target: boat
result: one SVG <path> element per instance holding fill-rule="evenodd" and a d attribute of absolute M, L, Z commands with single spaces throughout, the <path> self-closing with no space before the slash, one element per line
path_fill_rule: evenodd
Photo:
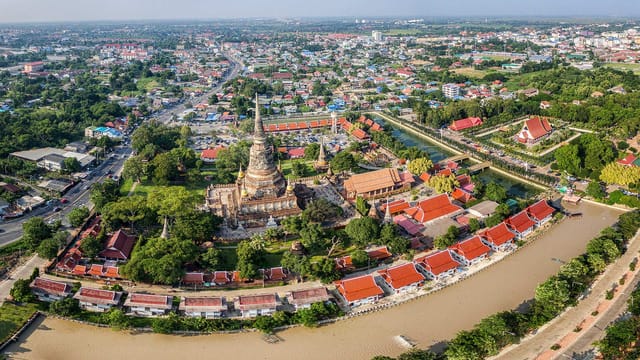
<path fill-rule="evenodd" d="M 394 340 L 402 346 L 408 349 L 411 349 L 416 347 L 417 343 L 411 339 L 404 335 L 398 335 L 394 337 Z"/>

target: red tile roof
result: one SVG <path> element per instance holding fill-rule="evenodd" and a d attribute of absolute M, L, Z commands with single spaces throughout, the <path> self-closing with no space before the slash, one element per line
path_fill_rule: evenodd
<path fill-rule="evenodd" d="M 220 307 L 223 305 L 223 301 L 222 297 L 184 297 L 184 306 L 191 307 Z"/>
<path fill-rule="evenodd" d="M 410 208 L 410 204 L 404 200 L 398 200 L 391 202 L 388 204 L 390 213 L 393 215 L 401 212 L 406 209 Z M 386 202 L 385 203 L 381 205 L 380 209 L 382 212 L 386 212 L 387 206 Z"/>
<path fill-rule="evenodd" d="M 298 305 L 309 304 L 325 301 L 329 300 L 331 297 L 328 292 L 326 288 L 322 287 L 316 288 L 297 291 L 292 291 L 288 298 L 290 304 Z"/>
<path fill-rule="evenodd" d="M 103 265 L 96 264 L 92 264 L 90 269 L 88 272 L 88 274 L 96 276 L 102 276 L 103 274 Z"/>
<path fill-rule="evenodd" d="M 305 154 L 304 153 L 305 149 L 300 147 L 301 148 L 297 148 L 289 149 L 287 152 L 290 158 L 294 159 L 304 157 Z"/>
<path fill-rule="evenodd" d="M 538 117 L 534 117 L 527 120 L 525 124 L 534 140 L 542 137 L 546 135 L 552 131 L 552 128 L 547 119 Z"/>
<path fill-rule="evenodd" d="M 364 130 L 360 129 L 356 129 L 350 134 L 360 140 L 365 140 L 369 138 L 369 136 Z"/>
<path fill-rule="evenodd" d="M 111 278 L 120 278 L 119 269 L 119 267 L 113 266 L 107 266 L 105 271 L 104 272 L 103 276 Z"/>
<path fill-rule="evenodd" d="M 202 159 L 213 160 L 217 159 L 219 153 L 219 151 L 225 149 L 225 147 L 221 145 L 220 146 L 216 146 L 215 148 L 203 150 L 200 157 Z"/>
<path fill-rule="evenodd" d="M 388 258 L 392 256 L 387 247 L 388 246 L 384 246 L 377 248 L 365 251 L 371 260 L 383 260 Z"/>
<path fill-rule="evenodd" d="M 75 298 L 81 301 L 104 304 L 102 303 L 113 303 L 116 299 L 118 297 L 118 293 L 114 291 L 81 287 L 74 297 Z"/>
<path fill-rule="evenodd" d="M 359 277 L 337 281 L 336 284 L 338 290 L 349 303 L 375 296 L 382 296 L 384 293 L 382 289 L 376 284 L 373 275 L 365 275 Z"/>
<path fill-rule="evenodd" d="M 230 283 L 233 277 L 233 274 L 225 271 L 215 271 L 214 273 L 213 282 L 218 285 L 224 285 Z"/>
<path fill-rule="evenodd" d="M 436 276 L 449 270 L 457 268 L 460 265 L 453 258 L 448 250 L 444 250 L 434 254 L 425 256 L 417 259 L 415 261 L 422 264 L 425 269 L 429 271 Z"/>
<path fill-rule="evenodd" d="M 472 118 L 467 118 L 454 121 L 453 122 L 451 126 L 449 128 L 452 130 L 456 131 L 460 131 L 469 128 L 482 125 L 483 123 L 481 119 L 476 117 L 470 117 Z"/>
<path fill-rule="evenodd" d="M 504 222 L 501 223 L 483 232 L 481 235 L 485 237 L 488 241 L 496 246 L 499 246 L 512 240 L 517 236 L 513 233 L 512 233 Z"/>
<path fill-rule="evenodd" d="M 128 297 L 127 301 L 130 305 L 134 304 L 161 306 L 166 306 L 170 304 L 171 298 L 167 296 L 163 295 L 142 294 L 136 293 L 130 293 Z"/>
<path fill-rule="evenodd" d="M 36 289 L 42 292 L 56 295 L 63 296 L 71 292 L 71 287 L 69 284 L 39 277 L 38 277 L 30 284 L 31 288 Z"/>
<path fill-rule="evenodd" d="M 270 307 L 277 307 L 277 299 L 275 294 L 266 294 L 264 295 L 255 295 L 239 296 L 237 302 L 236 308 L 242 310 L 246 310 L 259 308 Z"/>
<path fill-rule="evenodd" d="M 449 248 L 469 261 L 471 261 L 490 252 L 490 248 L 482 242 L 480 236 L 475 236 L 473 237 L 458 243 Z"/>
<path fill-rule="evenodd" d="M 526 211 L 524 210 L 506 220 L 505 219 L 505 223 L 517 232 L 522 233 L 531 228 L 535 226 L 535 222 L 528 216 Z"/>
<path fill-rule="evenodd" d="M 396 266 L 383 270 L 378 271 L 382 277 L 392 288 L 397 290 L 403 287 L 418 283 L 424 280 L 424 276 L 417 271 L 413 263 L 408 263 Z"/>
<path fill-rule="evenodd" d="M 635 155 L 631 153 L 628 153 L 626 157 L 617 161 L 619 164 L 626 165 L 632 165 L 636 159 L 637 159 Z"/>
<path fill-rule="evenodd" d="M 72 273 L 75 275 L 85 275 L 87 268 L 85 265 L 77 265 L 73 268 Z"/>
<path fill-rule="evenodd" d="M 104 250 L 100 252 L 100 256 L 111 259 L 126 260 L 129 258 L 136 239 L 136 236 L 127 235 L 123 230 L 118 230 L 111 236 Z"/>
<path fill-rule="evenodd" d="M 540 221 L 553 214 L 555 210 L 548 204 L 546 200 L 540 200 L 526 209 L 531 218 L 537 221 Z"/>
<path fill-rule="evenodd" d="M 424 223 L 462 210 L 462 208 L 452 204 L 449 198 L 446 194 L 440 194 L 422 201 L 415 207 L 406 210 L 405 212 L 419 222 Z"/>
<path fill-rule="evenodd" d="M 203 284 L 204 282 L 204 274 L 202 273 L 190 272 L 192 273 L 187 273 L 183 276 L 182 281 L 182 283 L 187 284 Z"/>
<path fill-rule="evenodd" d="M 355 269 L 355 267 L 352 262 L 351 256 L 349 255 L 343 257 L 334 259 L 336 263 L 336 268 L 339 270 L 350 270 Z"/>
<path fill-rule="evenodd" d="M 465 204 L 470 201 L 474 200 L 474 197 L 470 194 L 456 187 L 454 191 L 451 196 L 452 196 L 452 198 L 464 204 Z"/>
<path fill-rule="evenodd" d="M 279 281 L 283 280 L 287 278 L 287 276 L 283 268 L 281 267 L 277 267 L 273 268 L 264 270 L 264 274 L 267 280 L 278 281 Z"/>

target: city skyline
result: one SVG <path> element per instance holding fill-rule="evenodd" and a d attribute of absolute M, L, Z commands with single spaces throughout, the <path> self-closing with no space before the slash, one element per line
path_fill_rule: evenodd
<path fill-rule="evenodd" d="M 257 0 L 244 0 L 231 3 L 217 4 L 201 0 L 183 0 L 178 6 L 166 0 L 138 0 L 134 2 L 119 0 L 104 2 L 93 0 L 68 0 L 52 3 L 41 0 L 0 0 L 0 23 L 86 21 L 166 20 L 200 20 L 226 18 L 238 18 L 319 17 L 421 17 L 520 16 L 524 17 L 541 16 L 640 16 L 640 4 L 632 0 L 613 0 L 605 3 L 593 0 L 568 0 L 560 2 L 549 0 L 541 0 L 534 3 L 492 1 L 480 3 L 469 0 L 461 0 L 455 3 L 412 0 L 403 0 L 393 3 L 383 0 L 353 0 L 345 3 L 334 0 L 326 0 L 319 6 L 300 6 L 299 1 L 283 0 L 268 2 Z"/>

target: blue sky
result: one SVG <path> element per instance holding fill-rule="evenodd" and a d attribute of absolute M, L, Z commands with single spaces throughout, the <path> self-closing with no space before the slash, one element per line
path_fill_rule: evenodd
<path fill-rule="evenodd" d="M 355 17 L 378 16 L 518 16 L 640 16 L 640 0 L 441 0 L 325 0 L 315 1 L 293 0 L 107 0 L 0 0 L 0 22 L 62 21 L 121 20 L 148 19 L 205 19 L 251 17 L 290 17 L 345 16 Z"/>

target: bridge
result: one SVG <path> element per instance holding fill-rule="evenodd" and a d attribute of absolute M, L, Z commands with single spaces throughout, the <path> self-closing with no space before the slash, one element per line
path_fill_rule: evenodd
<path fill-rule="evenodd" d="M 488 162 L 483 162 L 472 166 L 468 168 L 468 170 L 470 173 L 474 173 L 485 169 L 490 167 L 491 166 L 491 162 L 487 161 Z"/>
<path fill-rule="evenodd" d="M 441 161 L 441 163 L 458 162 L 470 159 L 470 155 L 468 154 L 461 154 L 459 155 L 453 156 L 448 158 Z"/>

